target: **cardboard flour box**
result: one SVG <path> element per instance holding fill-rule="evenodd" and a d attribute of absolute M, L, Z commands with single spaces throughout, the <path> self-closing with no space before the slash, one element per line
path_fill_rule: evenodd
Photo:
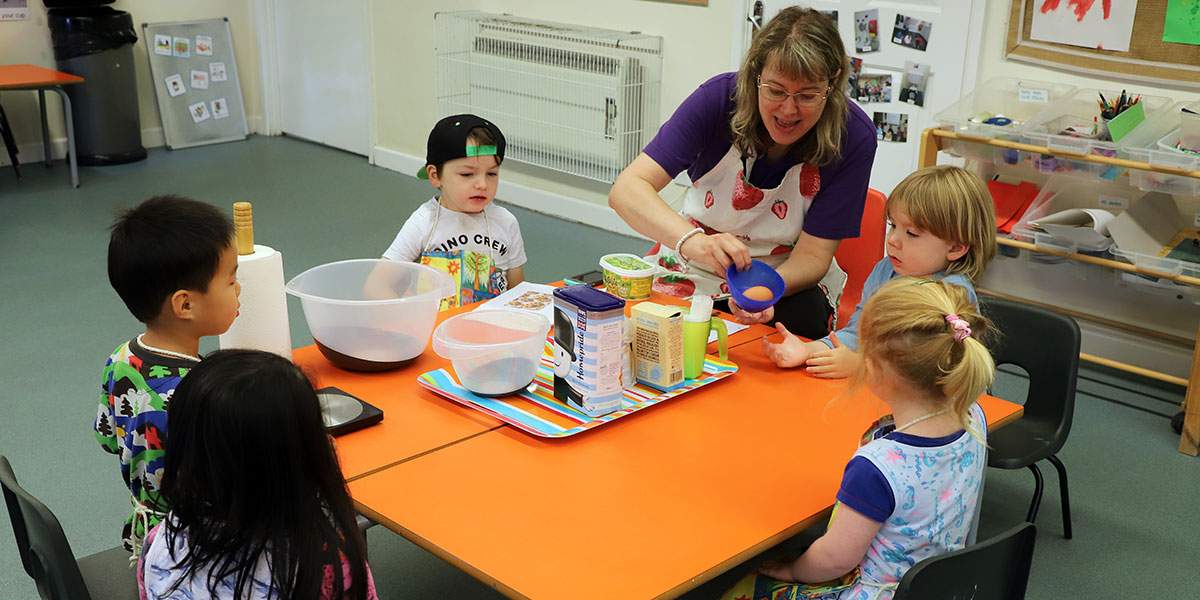
<path fill-rule="evenodd" d="M 621 407 L 623 388 L 621 380 L 625 315 L 624 300 L 586 285 L 577 285 L 554 290 L 554 341 L 555 361 L 554 394 L 557 399 L 594 417 L 613 412 Z"/>
<path fill-rule="evenodd" d="M 670 390 L 684 381 L 682 330 L 683 326 L 683 310 L 677 306 L 665 306 L 650 302 L 643 302 L 633 307 L 631 317 L 635 327 L 634 360 L 637 381 L 661 390 Z"/>

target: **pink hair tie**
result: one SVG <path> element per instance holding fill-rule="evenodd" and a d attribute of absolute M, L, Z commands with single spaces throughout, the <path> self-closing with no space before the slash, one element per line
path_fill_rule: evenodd
<path fill-rule="evenodd" d="M 953 331 L 953 335 L 956 342 L 961 342 L 968 337 L 970 337 L 972 333 L 968 322 L 962 319 L 957 314 L 951 313 L 946 315 L 945 319 L 950 325 Z"/>

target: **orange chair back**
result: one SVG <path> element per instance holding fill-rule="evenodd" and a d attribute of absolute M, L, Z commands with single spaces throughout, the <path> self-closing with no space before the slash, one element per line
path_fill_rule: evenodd
<path fill-rule="evenodd" d="M 838 307 L 838 324 L 843 327 L 849 320 L 861 298 L 864 283 L 874 266 L 884 255 L 886 216 L 885 212 L 886 196 L 880 191 L 869 188 L 867 194 L 858 238 L 845 239 L 841 241 L 835 254 L 835 258 L 840 266 L 849 276 Z"/>

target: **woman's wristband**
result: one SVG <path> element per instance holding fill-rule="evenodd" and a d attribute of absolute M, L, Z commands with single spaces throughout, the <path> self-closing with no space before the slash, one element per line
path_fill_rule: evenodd
<path fill-rule="evenodd" d="M 704 228 L 697 227 L 687 232 L 680 237 L 674 248 L 674 253 L 686 262 L 687 258 L 682 253 L 682 246 L 688 239 L 695 235 L 704 233 Z"/>

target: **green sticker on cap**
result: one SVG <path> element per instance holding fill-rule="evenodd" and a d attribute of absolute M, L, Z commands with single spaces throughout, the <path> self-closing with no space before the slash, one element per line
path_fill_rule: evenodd
<path fill-rule="evenodd" d="M 497 146 L 493 145 L 467 145 L 465 149 L 467 157 L 480 156 L 493 156 L 497 155 Z"/>

